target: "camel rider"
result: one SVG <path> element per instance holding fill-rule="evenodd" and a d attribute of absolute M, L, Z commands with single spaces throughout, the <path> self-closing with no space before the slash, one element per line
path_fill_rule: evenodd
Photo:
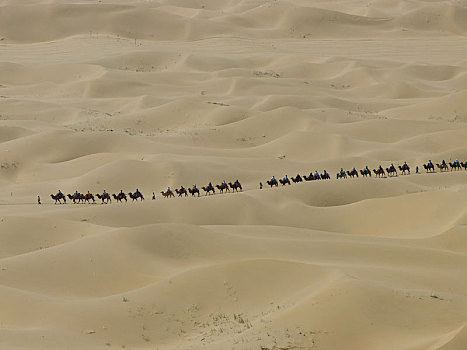
<path fill-rule="evenodd" d="M 324 174 L 323 172 L 324 176 L 327 176 L 328 175 L 326 170 L 324 170 Z"/>
<path fill-rule="evenodd" d="M 345 174 L 345 170 L 344 172 L 343 168 L 341 168 L 340 173 L 342 176 Z"/>
<path fill-rule="evenodd" d="M 381 165 L 379 167 L 380 172 L 381 171 L 383 171 L 383 169 Z"/>
<path fill-rule="evenodd" d="M 74 195 L 76 199 L 77 198 L 78 198 L 79 195 L 77 190 L 76 190 Z"/>
<path fill-rule="evenodd" d="M 197 188 L 195 183 L 193 186 L 193 190 L 196 190 Z"/>
<path fill-rule="evenodd" d="M 370 171 L 367 165 L 365 168 L 365 172 L 368 173 L 370 173 Z"/>
<path fill-rule="evenodd" d="M 441 163 L 442 167 L 446 167 L 446 163 L 444 159 L 442 161 L 442 165 Z"/>
<path fill-rule="evenodd" d="M 222 186 L 226 187 L 227 185 L 225 179 L 224 181 L 223 179 Z"/>
<path fill-rule="evenodd" d="M 315 177 L 318 178 L 320 177 L 319 173 L 316 169 L 315 173 Z"/>
<path fill-rule="evenodd" d="M 391 170 L 395 170 L 395 167 L 393 163 L 391 163 L 391 167 L 390 168 Z"/>
<path fill-rule="evenodd" d="M 121 190 L 119 194 L 119 196 L 123 197 L 124 195 L 123 190 Z"/>
<path fill-rule="evenodd" d="M 356 172 L 356 168 L 354 167 L 353 166 L 352 173 L 355 173 Z"/>
<path fill-rule="evenodd" d="M 457 158 L 454 163 L 455 165 L 459 166 L 459 161 Z"/>
<path fill-rule="evenodd" d="M 213 188 L 212 183 L 210 180 L 208 187 L 209 189 Z"/>
<path fill-rule="evenodd" d="M 106 190 L 104 188 L 103 195 L 106 196 L 107 195 Z"/>
<path fill-rule="evenodd" d="M 59 188 L 57 195 L 58 196 L 62 196 L 62 193 L 60 189 Z"/>
<path fill-rule="evenodd" d="M 433 166 L 432 162 L 430 159 L 428 162 L 428 166 L 431 167 Z"/>
<path fill-rule="evenodd" d="M 167 192 L 168 194 L 172 193 L 172 189 L 171 191 L 170 187 L 167 188 Z"/>
<path fill-rule="evenodd" d="M 288 179 L 287 175 L 285 175 L 284 180 L 284 181 L 288 181 Z"/>

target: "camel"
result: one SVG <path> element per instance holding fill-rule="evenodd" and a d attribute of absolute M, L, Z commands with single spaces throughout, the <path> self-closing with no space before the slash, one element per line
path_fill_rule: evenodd
<path fill-rule="evenodd" d="M 179 189 L 175 189 L 175 190 L 179 197 L 181 197 L 184 193 L 185 197 L 189 195 L 188 194 L 187 188 L 186 190 L 183 186 Z"/>
<path fill-rule="evenodd" d="M 211 190 L 212 191 L 214 195 L 215 193 L 215 188 L 211 185 L 210 187 L 209 184 L 206 188 L 206 186 L 203 186 L 202 188 L 206 193 L 206 195 L 210 194 Z"/>
<path fill-rule="evenodd" d="M 134 201 L 138 199 L 139 198 L 141 198 L 141 201 L 144 200 L 144 196 L 139 192 L 139 193 L 132 194 L 134 193 L 130 192 L 128 194 L 130 198 Z"/>
<path fill-rule="evenodd" d="M 370 176 L 371 178 L 371 171 L 367 168 L 360 170 L 361 175 L 364 177 Z"/>
<path fill-rule="evenodd" d="M 398 167 L 399 169 L 402 173 L 404 175 L 406 174 L 406 170 L 410 176 L 410 168 L 405 162 L 403 165 Z"/>
<path fill-rule="evenodd" d="M 111 198 L 109 194 L 107 193 L 101 195 L 100 194 L 96 194 L 97 197 L 102 200 L 102 204 L 104 204 L 104 200 L 105 200 L 105 204 L 109 203 L 110 201 L 111 203 Z"/>
<path fill-rule="evenodd" d="M 398 175 L 397 172 L 396 168 L 393 166 L 388 167 L 390 168 L 386 168 L 386 170 L 388 174 L 388 176 L 396 176 Z"/>
<path fill-rule="evenodd" d="M 386 175 L 384 169 L 381 167 L 377 169 L 373 169 L 374 174 L 375 172 L 376 177 L 386 177 Z"/>
<path fill-rule="evenodd" d="M 315 175 L 311 172 L 310 173 L 308 176 L 304 175 L 303 177 L 305 180 L 306 181 L 320 180 L 320 177 Z"/>
<path fill-rule="evenodd" d="M 358 173 L 356 169 L 351 170 L 353 171 L 347 171 L 347 174 L 348 176 L 353 178 L 355 175 L 358 179 Z"/>
<path fill-rule="evenodd" d="M 464 170 L 467 170 L 467 162 L 462 162 L 460 164 L 462 168 L 463 166 Z"/>
<path fill-rule="evenodd" d="M 434 174 L 435 170 L 434 165 L 431 163 L 427 163 L 429 164 L 423 164 L 423 166 L 427 172 L 433 172 Z"/>
<path fill-rule="evenodd" d="M 345 171 L 342 171 L 336 174 L 336 179 L 343 178 L 347 178 L 347 173 L 346 175 Z"/>
<path fill-rule="evenodd" d="M 172 191 L 167 191 L 165 192 L 161 191 L 162 196 L 165 198 L 175 197 Z"/>
<path fill-rule="evenodd" d="M 84 197 L 84 201 L 88 203 L 90 203 L 90 201 L 91 199 L 93 203 L 95 203 L 95 199 L 93 195 L 91 194 L 85 194 Z"/>
<path fill-rule="evenodd" d="M 456 163 L 456 162 L 453 163 L 449 162 L 449 165 L 451 169 L 451 171 L 454 170 L 461 170 L 461 166 L 460 163 Z"/>
<path fill-rule="evenodd" d="M 329 173 L 326 172 L 326 171 L 324 173 L 320 175 L 321 179 L 325 180 L 328 179 L 329 181 L 330 177 Z"/>
<path fill-rule="evenodd" d="M 194 189 L 189 188 L 188 191 L 192 196 L 195 196 L 196 192 L 198 194 L 198 198 L 200 196 L 200 192 L 198 188 L 192 188 Z"/>
<path fill-rule="evenodd" d="M 66 204 L 66 199 L 65 195 L 61 194 L 59 194 L 55 195 L 51 194 L 51 198 L 55 200 L 55 204 L 57 204 L 57 200 L 58 201 L 60 205 L 62 203 L 60 202 L 63 198 L 64 204 Z"/>
<path fill-rule="evenodd" d="M 219 189 L 222 194 L 224 190 L 228 192 L 230 192 L 229 185 L 227 184 L 222 184 L 220 185 L 216 185 L 216 188 L 218 188 L 218 191 Z"/>
<path fill-rule="evenodd" d="M 118 195 L 114 194 L 112 194 L 112 195 L 117 202 L 122 202 L 123 198 L 124 199 L 126 203 L 127 201 L 127 196 L 123 193 L 119 193 Z"/>
<path fill-rule="evenodd" d="M 291 178 L 294 183 L 302 182 L 303 181 L 302 177 L 298 174 L 297 173 L 296 177 L 293 177 Z"/>
<path fill-rule="evenodd" d="M 240 183 L 237 178 L 237 180 L 232 184 L 230 181 L 228 184 L 232 189 L 233 191 L 237 192 L 238 190 L 242 191 L 242 187 Z"/>
<path fill-rule="evenodd" d="M 278 183 L 276 179 L 274 178 L 275 179 L 267 180 L 266 183 L 272 188 L 274 186 L 276 186 L 277 188 L 278 184 Z"/>
<path fill-rule="evenodd" d="M 84 203 L 84 195 L 79 193 L 77 194 L 72 194 L 74 195 L 68 194 L 67 193 L 68 198 L 74 202 L 72 203 L 76 203 L 77 200 L 79 204 L 82 200 Z"/>
<path fill-rule="evenodd" d="M 444 171 L 448 171 L 448 165 L 446 163 L 442 163 L 440 164 L 436 163 L 436 166 L 440 169 L 441 173 L 444 169 Z M 449 164 L 451 164 L 450 162 Z"/>

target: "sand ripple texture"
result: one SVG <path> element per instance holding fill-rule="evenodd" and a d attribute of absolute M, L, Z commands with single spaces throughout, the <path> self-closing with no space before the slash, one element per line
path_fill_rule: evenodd
<path fill-rule="evenodd" d="M 386 179 L 366 178 L 303 183 L 276 189 L 258 189 L 258 181 L 325 170 L 332 174 L 343 168 L 409 163 L 413 168 L 428 160 L 467 161 L 467 3 L 463 1 L 364 1 L 238 0 L 82 1 L 0 0 L 0 349 L 277 349 L 465 349 L 467 342 L 467 171 L 401 176 Z M 146 197 L 145 202 L 102 205 L 54 205 L 49 196 L 60 188 L 64 193 L 134 191 L 137 186 Z M 241 180 L 244 192 L 195 198 L 162 199 L 158 194 L 165 188 L 225 181 Z M 35 204 L 38 194 L 44 204 Z M 149 200 L 154 190 L 157 200 Z"/>

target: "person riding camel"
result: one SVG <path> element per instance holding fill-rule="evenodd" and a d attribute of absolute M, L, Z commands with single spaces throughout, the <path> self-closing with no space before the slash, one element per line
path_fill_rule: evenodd
<path fill-rule="evenodd" d="M 61 197 L 63 195 L 60 189 L 59 188 L 57 195 L 59 197 Z"/>
<path fill-rule="evenodd" d="M 432 161 L 430 159 L 428 162 L 428 167 L 433 167 Z"/>
<path fill-rule="evenodd" d="M 325 169 L 323 173 L 325 177 L 326 176 L 328 175 L 328 174 L 326 170 Z"/>
<path fill-rule="evenodd" d="M 340 173 L 341 176 L 345 175 L 345 170 L 344 172 L 343 168 L 341 168 Z"/>
<path fill-rule="evenodd" d="M 442 167 L 446 167 L 447 166 L 445 161 L 443 158 L 441 165 Z"/>
<path fill-rule="evenodd" d="M 76 189 L 74 196 L 76 198 L 78 198 L 79 194 L 77 190 Z"/>
<path fill-rule="evenodd" d="M 123 198 L 124 196 L 124 195 L 122 188 L 119 194 L 119 197 Z"/>
<path fill-rule="evenodd" d="M 103 195 L 106 196 L 107 195 L 106 190 L 104 188 Z"/>
<path fill-rule="evenodd" d="M 223 179 L 222 186 L 226 187 L 224 186 L 227 186 L 225 179 L 224 181 Z"/>
<path fill-rule="evenodd" d="M 89 196 L 91 196 L 91 194 L 89 190 L 87 192 L 88 197 Z"/>
<path fill-rule="evenodd" d="M 167 189 L 167 194 L 172 194 L 172 191 L 169 186 Z"/>
<path fill-rule="evenodd" d="M 284 180 L 286 183 L 288 181 L 288 177 L 289 176 L 285 175 Z"/>
<path fill-rule="evenodd" d="M 460 167 L 459 161 L 457 158 L 454 163 L 455 166 Z"/>
<path fill-rule="evenodd" d="M 213 187 L 212 183 L 210 180 L 208 187 L 208 189 L 212 189 Z"/>
<path fill-rule="evenodd" d="M 197 188 L 195 183 L 193 186 L 193 190 L 196 190 Z"/>
<path fill-rule="evenodd" d="M 319 173 L 316 169 L 315 173 L 315 177 L 318 178 L 320 177 Z"/>

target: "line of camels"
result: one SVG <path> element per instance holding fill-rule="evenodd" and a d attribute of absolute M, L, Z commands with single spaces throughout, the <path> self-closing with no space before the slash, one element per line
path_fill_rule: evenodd
<path fill-rule="evenodd" d="M 359 177 L 359 174 L 364 177 L 371 177 L 373 172 L 376 177 L 386 178 L 386 173 L 388 177 L 398 176 L 397 168 L 402 175 L 410 174 L 410 166 L 406 162 L 396 168 L 393 164 L 384 169 L 381 165 L 377 168 L 371 170 L 367 167 L 358 171 L 354 168 L 351 170 L 345 170 L 341 169 L 336 175 L 336 179 Z M 294 177 L 288 178 L 287 175 L 283 178 L 277 180 L 273 177 L 265 182 L 272 188 L 280 184 L 283 186 L 291 184 L 290 179 L 294 183 L 306 181 L 325 180 L 330 180 L 331 176 L 325 170 L 321 174 L 316 171 L 315 173 L 311 172 L 308 176 L 298 174 Z M 93 194 L 89 192 L 85 194 L 78 193 L 65 195 L 59 191 L 59 193 L 50 195 L 56 204 L 61 202 L 66 203 L 66 198 L 76 203 L 95 203 L 95 198 Z M 431 160 L 423 166 L 427 173 L 435 173 L 435 165 L 441 172 L 461 170 L 467 170 L 467 162 L 460 162 L 458 161 L 445 163 L 444 159 L 441 163 L 432 164 Z M 220 193 L 243 191 L 242 186 L 238 180 L 234 181 L 213 186 L 210 182 L 207 186 L 200 187 L 206 195 L 215 194 L 217 188 Z M 160 191 L 163 198 L 175 197 L 176 193 L 179 197 L 191 195 L 200 197 L 200 191 L 195 185 L 191 188 L 182 187 L 175 189 L 175 194 L 169 187 L 166 191 Z M 111 195 L 105 192 L 101 194 L 95 196 L 105 204 L 112 202 L 112 197 L 118 202 L 128 201 L 127 195 L 121 191 L 120 193 Z M 129 192 L 128 197 L 134 201 L 139 199 L 144 200 L 142 193 L 137 190 L 135 193 Z M 151 199 L 155 199 L 154 191 Z M 418 174 L 418 165 L 415 170 Z M 260 190 L 263 186 L 260 181 Z"/>

